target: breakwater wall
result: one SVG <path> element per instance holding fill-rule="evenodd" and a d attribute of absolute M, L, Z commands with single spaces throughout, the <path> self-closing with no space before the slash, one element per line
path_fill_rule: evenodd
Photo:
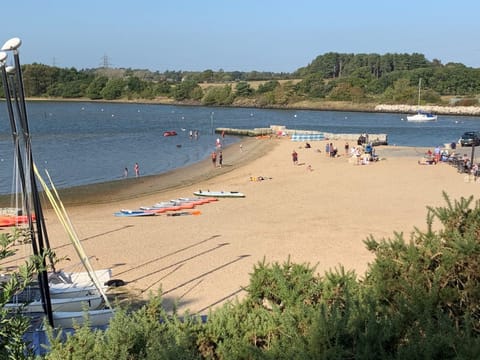
<path fill-rule="evenodd" d="M 308 130 L 288 129 L 284 126 L 278 125 L 272 125 L 268 128 L 241 129 L 229 128 L 216 128 L 215 133 L 220 134 L 240 136 L 261 137 L 273 137 L 288 136 L 294 141 L 305 141 L 328 140 L 347 140 L 353 142 L 357 142 L 360 136 L 367 134 L 343 134 L 329 133 L 320 131 Z M 381 145 L 388 145 L 388 134 L 368 134 L 368 142 L 372 142 L 372 144 L 376 146 Z"/>
<path fill-rule="evenodd" d="M 424 111 L 436 114 L 457 115 L 463 115 L 480 116 L 480 107 L 476 106 L 446 106 L 426 105 L 421 107 Z M 375 107 L 375 111 L 379 112 L 400 113 L 416 113 L 418 109 L 418 105 L 393 105 L 381 104 L 376 106 Z"/>

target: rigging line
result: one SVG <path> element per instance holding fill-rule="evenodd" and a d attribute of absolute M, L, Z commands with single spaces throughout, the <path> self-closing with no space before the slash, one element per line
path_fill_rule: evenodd
<path fill-rule="evenodd" d="M 110 308 L 112 307 L 88 258 L 79 239 L 74 230 L 65 208 L 59 197 L 55 187 L 47 171 L 47 173 L 53 192 L 52 192 L 43 178 L 40 174 L 36 165 L 33 163 L 33 168 L 36 175 L 59 220 L 71 241 L 71 242 L 87 272 L 91 280 L 104 299 L 106 305 Z"/>
<path fill-rule="evenodd" d="M 93 282 L 101 294 L 105 301 L 106 305 L 110 308 L 112 308 L 108 299 L 108 298 L 101 285 L 97 275 L 89 259 L 90 259 L 86 253 L 77 234 L 68 214 L 53 182 L 47 169 L 45 169 L 46 174 L 48 178 L 54 194 L 56 198 L 56 202 L 58 202 L 65 218 L 67 222 L 68 228 L 70 229 L 73 236 L 72 241 L 74 241 L 79 253 L 83 256 L 83 262 L 91 281 Z"/>

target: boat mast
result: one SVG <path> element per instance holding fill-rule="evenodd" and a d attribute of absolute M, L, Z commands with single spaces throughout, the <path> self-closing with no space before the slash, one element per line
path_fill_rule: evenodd
<path fill-rule="evenodd" d="M 423 79 L 419 78 L 418 93 L 418 107 L 420 107 L 420 103 L 421 91 L 421 80 Z"/>
<path fill-rule="evenodd" d="M 12 76 L 12 85 L 11 89 L 13 93 L 17 112 L 18 119 L 15 119 L 15 115 L 11 109 L 11 98 L 12 94 L 5 92 L 6 97 L 10 103 L 8 107 L 13 137 L 18 137 L 16 121 L 18 121 L 22 130 L 26 158 L 23 189 L 26 204 L 33 203 L 35 218 L 35 226 L 32 215 L 30 205 L 26 206 L 29 229 L 34 255 L 42 255 L 42 268 L 38 273 L 43 307 L 49 323 L 52 327 L 54 326 L 46 264 L 44 253 L 50 246 L 48 240 L 44 219 L 33 167 L 33 159 L 30 134 L 28 124 L 21 68 L 18 51 L 22 41 L 18 38 L 12 38 L 6 42 L 1 49 L 3 51 L 13 51 L 15 67 L 8 67 Z M 2 74 L 9 71 L 2 65 Z M 3 74 L 1 79 L 5 82 L 4 78 Z M 3 88 L 6 90 L 8 86 Z"/>

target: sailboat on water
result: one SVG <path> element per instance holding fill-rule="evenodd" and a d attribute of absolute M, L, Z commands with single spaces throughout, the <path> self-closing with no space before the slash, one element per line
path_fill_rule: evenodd
<path fill-rule="evenodd" d="M 416 114 L 407 116 L 407 121 L 414 122 L 421 122 L 436 121 L 437 119 L 437 115 L 432 114 L 428 112 L 423 111 L 420 109 L 421 89 L 421 78 L 419 79 L 418 90 L 418 110 Z"/>

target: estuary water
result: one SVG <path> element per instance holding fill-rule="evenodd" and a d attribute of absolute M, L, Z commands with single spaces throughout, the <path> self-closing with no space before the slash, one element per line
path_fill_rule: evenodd
<path fill-rule="evenodd" d="M 164 105 L 75 102 L 27 102 L 27 112 L 34 160 L 40 170 L 47 169 L 57 187 L 62 188 L 123 179 L 125 168 L 129 168 L 129 177 L 134 176 L 133 165 L 138 162 L 141 175 L 154 175 L 197 162 L 207 157 L 214 148 L 218 135 L 213 133 L 215 128 L 224 127 L 245 129 L 267 127 L 271 125 L 285 125 L 288 129 L 315 130 L 333 133 L 383 133 L 388 135 L 389 145 L 415 146 L 431 147 L 458 140 L 464 131 L 480 130 L 480 117 L 439 116 L 438 121 L 429 123 L 408 123 L 405 114 L 296 110 L 271 110 L 267 109 L 176 106 Z M 12 194 L 14 179 L 14 150 L 8 114 L 3 102 L 0 106 L 0 194 Z M 226 145 L 239 141 L 238 137 L 226 136 Z M 178 136 L 164 137 L 163 132 L 172 130 L 177 132 Z M 198 133 L 198 138 L 190 137 L 190 131 Z"/>

